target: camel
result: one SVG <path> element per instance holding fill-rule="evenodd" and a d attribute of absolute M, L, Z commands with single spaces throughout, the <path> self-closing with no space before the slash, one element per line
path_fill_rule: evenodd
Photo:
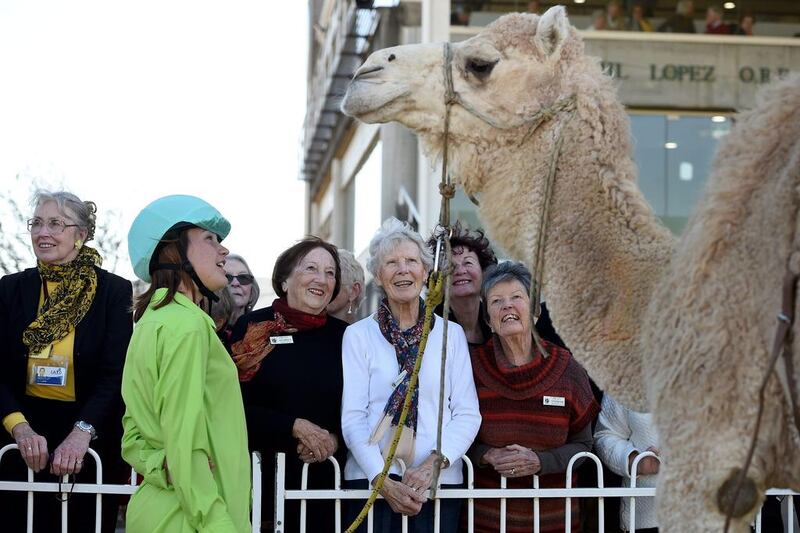
<path fill-rule="evenodd" d="M 500 18 L 475 37 L 449 46 L 453 59 L 445 61 L 445 44 L 404 45 L 374 52 L 355 74 L 342 103 L 342 112 L 368 123 L 399 122 L 417 133 L 430 158 L 437 158 L 447 141 L 452 176 L 469 194 L 480 195 L 479 215 L 488 230 L 513 257 L 530 265 L 535 255 L 548 169 L 555 163 L 544 255 L 543 290 L 558 332 L 598 385 L 634 409 L 652 411 L 662 443 L 662 466 L 657 496 L 662 532 L 721 531 L 738 474 L 744 463 L 756 420 L 758 390 L 766 371 L 781 300 L 781 284 L 788 264 L 794 273 L 800 272 L 800 248 L 797 213 L 800 172 L 800 77 L 766 88 L 755 110 L 742 114 L 718 151 L 706 194 L 679 240 L 659 222 L 636 185 L 629 122 L 611 79 L 602 73 L 598 59 L 585 56 L 582 39 L 568 21 L 563 7 L 555 6 L 542 15 L 510 14 Z M 785 390 L 773 375 L 768 386 L 764 414 L 753 459 L 732 514 L 731 531 L 745 532 L 768 487 L 800 488 L 800 443 Z M 458 98 L 451 108 L 447 140 L 443 129 L 448 77 Z M 798 326 L 794 325 L 794 354 L 800 353 Z M 531 125 L 532 116 L 547 116 L 538 128 Z M 560 152 L 555 149 L 557 137 L 562 136 Z M 560 105 L 574 97 L 574 107 Z"/>

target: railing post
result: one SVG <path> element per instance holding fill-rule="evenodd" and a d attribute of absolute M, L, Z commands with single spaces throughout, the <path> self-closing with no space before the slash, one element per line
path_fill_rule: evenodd
<path fill-rule="evenodd" d="M 251 489 L 252 505 L 251 527 L 253 533 L 260 533 L 261 527 L 261 516 L 262 512 L 261 508 L 262 488 L 262 458 L 260 452 L 254 452 L 251 454 L 252 464 L 252 485 Z"/>
<path fill-rule="evenodd" d="M 285 493 L 286 457 L 284 453 L 276 453 L 276 460 L 275 483 L 274 528 L 274 533 L 283 533 L 285 521 Z"/>

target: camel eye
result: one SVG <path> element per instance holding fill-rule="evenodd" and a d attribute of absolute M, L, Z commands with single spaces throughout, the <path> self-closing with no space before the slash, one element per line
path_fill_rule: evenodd
<path fill-rule="evenodd" d="M 483 80 L 487 78 L 491 73 L 494 67 L 497 63 L 497 61 L 489 61 L 473 58 L 469 58 L 466 63 L 466 70 L 472 74 L 478 79 Z"/>

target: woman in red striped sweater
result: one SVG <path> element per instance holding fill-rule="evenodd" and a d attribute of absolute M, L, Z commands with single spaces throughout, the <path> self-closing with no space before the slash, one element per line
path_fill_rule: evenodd
<path fill-rule="evenodd" d="M 592 445 L 591 422 L 600 410 L 590 388 L 588 375 L 567 350 L 542 339 L 545 354 L 538 353 L 532 338 L 532 310 L 529 298 L 531 274 L 521 263 L 506 262 L 490 268 L 485 272 L 482 290 L 492 336 L 484 345 L 470 345 L 473 370 L 483 420 L 471 454 L 476 465 L 476 488 L 498 488 L 501 476 L 508 477 L 508 488 L 532 488 L 534 475 L 538 475 L 541 488 L 564 487 L 566 466 L 575 453 L 590 450 Z M 533 504 L 527 499 L 508 499 L 506 516 L 508 533 L 533 531 Z M 565 531 L 565 503 L 564 499 L 541 499 L 540 504 L 540 529 L 542 533 Z M 500 529 L 500 500 L 475 500 L 475 533 L 494 533 Z M 579 530 L 578 500 L 572 499 L 572 529 Z"/>

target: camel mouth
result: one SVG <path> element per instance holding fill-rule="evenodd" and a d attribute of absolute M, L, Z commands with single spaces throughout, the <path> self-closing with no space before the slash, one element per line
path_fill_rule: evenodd
<path fill-rule="evenodd" d="M 381 66 L 377 66 L 369 67 L 361 66 L 355 73 L 351 81 L 364 81 L 365 78 L 373 77 L 375 76 L 370 76 L 385 69 Z"/>
<path fill-rule="evenodd" d="M 360 120 L 367 123 L 388 122 L 396 118 L 388 113 L 380 113 L 394 102 L 410 93 L 409 89 L 403 84 L 378 79 L 378 70 L 370 69 L 364 73 L 357 73 L 348 87 L 341 105 L 341 111 L 346 115 Z"/>

